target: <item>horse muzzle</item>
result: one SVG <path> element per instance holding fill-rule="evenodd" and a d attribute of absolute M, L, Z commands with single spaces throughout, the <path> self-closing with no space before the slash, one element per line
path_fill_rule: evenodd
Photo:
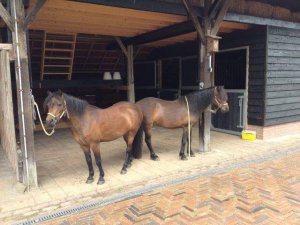
<path fill-rule="evenodd" d="M 221 112 L 223 113 L 227 113 L 229 110 L 229 106 L 227 105 L 220 107 Z"/>
<path fill-rule="evenodd" d="M 55 127 L 58 121 L 58 120 L 54 118 L 49 118 L 51 119 L 46 119 L 46 125 L 49 127 Z"/>

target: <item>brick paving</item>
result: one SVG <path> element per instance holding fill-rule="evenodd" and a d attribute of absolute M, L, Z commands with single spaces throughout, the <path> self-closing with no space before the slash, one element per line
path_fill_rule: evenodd
<path fill-rule="evenodd" d="M 124 141 L 120 139 L 113 142 L 103 143 L 101 147 L 102 157 L 106 174 L 106 183 L 98 187 L 95 183 L 87 185 L 85 181 L 87 176 L 87 170 L 84 157 L 79 147 L 71 137 L 69 130 L 60 130 L 51 138 L 45 136 L 41 133 L 35 133 L 37 163 L 39 187 L 28 193 L 18 193 L 15 189 L 12 176 L 5 160 L 0 160 L 0 172 L 1 176 L 0 185 L 0 224 L 9 224 L 33 216 L 88 202 L 92 199 L 103 198 L 128 191 L 133 191 L 146 186 L 153 185 L 207 171 L 216 168 L 224 168 L 236 163 L 253 160 L 277 153 L 284 153 L 290 149 L 300 149 L 300 135 L 297 135 L 265 141 L 258 140 L 251 142 L 242 140 L 236 136 L 216 132 L 212 132 L 212 151 L 204 154 L 198 154 L 187 161 L 180 161 L 177 156 L 180 145 L 181 130 L 169 130 L 156 128 L 153 132 L 153 145 L 162 160 L 155 162 L 150 160 L 148 150 L 144 144 L 144 157 L 140 160 L 135 160 L 132 166 L 126 175 L 119 175 L 124 158 Z M 197 149 L 197 132 L 195 129 L 193 147 Z M 98 172 L 95 168 L 96 176 L 98 176 Z"/>
<path fill-rule="evenodd" d="M 48 221 L 42 224 L 46 225 L 97 224 L 141 224 L 145 225 L 166 224 L 177 224 L 181 225 L 188 224 L 282 224 L 300 224 L 300 153 L 296 153 L 247 167 L 243 167 L 229 172 L 217 174 L 170 186 L 163 188 L 129 199 L 94 209 Z"/>

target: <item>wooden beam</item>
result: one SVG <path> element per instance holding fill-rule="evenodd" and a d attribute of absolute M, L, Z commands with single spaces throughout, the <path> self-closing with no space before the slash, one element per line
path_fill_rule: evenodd
<path fill-rule="evenodd" d="M 0 50 L 8 50 L 9 52 L 9 57 L 10 61 L 16 60 L 15 59 L 15 55 L 14 50 L 12 44 L 4 44 L 0 43 Z"/>
<path fill-rule="evenodd" d="M 286 28 L 295 29 L 300 29 L 300 23 L 298 22 L 292 22 L 281 20 L 267 18 L 254 16 L 238 14 L 236 13 L 227 13 L 224 18 L 225 21 L 237 22 L 244 23 L 259 25 L 268 26 L 274 26 Z"/>
<path fill-rule="evenodd" d="M 215 17 L 217 13 L 220 8 L 220 3 L 221 5 L 222 0 L 215 0 L 209 9 L 208 14 L 208 18 L 211 19 L 215 18 Z"/>
<path fill-rule="evenodd" d="M 182 4 L 153 0 L 142 1 L 124 0 L 71 0 L 75 2 L 80 2 L 94 4 L 109 6 L 116 7 L 132 9 L 137 10 L 154 12 L 170 14 L 186 16 L 188 16 L 187 12 Z M 198 17 L 202 17 L 203 16 L 202 9 L 198 7 L 195 10 L 195 12 Z"/>
<path fill-rule="evenodd" d="M 17 182 L 19 179 L 17 149 L 16 143 L 15 124 L 14 120 L 13 99 L 13 94 L 11 82 L 11 76 L 9 56 L 13 48 L 3 48 L 0 43 L 0 88 L 0 121 L 1 125 L 0 130 L 0 141 L 6 153 L 8 159 L 15 173 Z"/>
<path fill-rule="evenodd" d="M 189 1 L 191 0 L 182 0 L 191 18 L 196 30 L 199 35 L 199 36 L 201 39 L 202 43 L 206 44 L 205 33 L 203 31 L 202 27 L 197 16 L 197 14 L 196 14 L 191 2 Z"/>
<path fill-rule="evenodd" d="M 207 45 L 207 38 L 209 34 L 210 36 L 211 26 L 211 21 L 209 18 L 209 9 L 211 9 L 212 5 L 212 0 L 205 0 L 204 3 L 204 24 L 205 40 L 204 44 L 198 37 L 199 53 L 198 52 L 199 61 L 198 59 L 199 67 L 199 74 L 200 82 L 199 86 L 203 88 L 207 88 L 211 87 L 211 83 L 209 65 L 209 58 L 211 54 L 208 50 Z M 210 135 L 211 119 L 211 113 L 207 111 L 204 111 L 199 122 L 199 136 L 200 152 L 206 152 L 211 150 L 210 143 L 210 139 L 211 133 Z"/>
<path fill-rule="evenodd" d="M 123 43 L 120 37 L 114 37 L 122 51 L 128 60 L 129 55 L 128 52 L 128 50 L 126 48 L 126 47 Z"/>
<path fill-rule="evenodd" d="M 14 30 L 13 19 L 11 16 L 4 7 L 0 1 L 0 15 L 3 20 L 10 30 L 12 31 Z"/>
<path fill-rule="evenodd" d="M 120 86 L 122 85 L 122 81 L 118 80 L 112 80 L 92 79 L 65 80 L 67 79 L 63 80 L 60 80 L 60 82 L 57 82 L 57 80 L 44 80 L 40 81 L 40 80 L 33 81 L 33 88 L 45 88 L 43 89 L 52 88 L 79 88 L 98 88 L 111 87 L 111 89 L 116 89 Z"/>
<path fill-rule="evenodd" d="M 135 97 L 134 80 L 134 64 L 133 59 L 134 61 L 133 51 L 133 47 L 134 46 L 130 45 L 128 46 L 127 47 L 127 51 L 128 55 L 127 60 L 127 84 L 128 88 L 127 93 L 127 100 L 134 103 L 135 101 Z"/>
<path fill-rule="evenodd" d="M 35 18 L 40 10 L 46 2 L 48 0 L 37 0 L 32 8 L 32 9 L 28 15 L 26 17 L 24 22 L 24 26 L 26 29 Z"/>
<path fill-rule="evenodd" d="M 192 22 L 193 21 L 185 21 L 180 23 L 179 23 L 165 27 L 136 36 L 128 39 L 123 42 L 126 45 L 139 45 L 153 42 L 165 39 L 184 34 L 190 33 L 196 30 L 195 29 L 195 28 Z M 117 47 L 114 43 L 109 45 L 108 45 L 107 49 L 114 49 Z"/>
<path fill-rule="evenodd" d="M 214 17 L 214 21 L 211 32 L 211 35 L 217 35 L 218 32 L 225 15 L 227 12 L 230 5 L 232 1 L 233 0 L 223 0 L 221 6 L 219 7 L 221 7 L 218 14 L 217 15 L 215 19 Z"/>
<path fill-rule="evenodd" d="M 25 17 L 25 12 L 23 2 L 22 0 L 11 0 L 11 9 L 14 20 L 15 26 L 18 30 L 13 32 L 13 43 L 15 47 L 16 57 L 15 70 L 18 107 L 19 128 L 20 134 L 21 149 L 23 153 L 24 159 L 23 157 L 24 172 L 23 170 L 24 178 L 24 182 L 28 188 L 37 186 L 37 176 L 35 155 L 34 148 L 33 122 L 32 111 L 31 92 L 29 70 L 28 57 L 27 50 L 26 31 L 23 26 L 17 21 L 24 21 Z"/>

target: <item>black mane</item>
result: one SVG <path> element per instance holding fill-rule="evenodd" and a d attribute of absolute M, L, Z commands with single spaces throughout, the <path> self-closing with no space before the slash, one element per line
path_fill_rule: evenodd
<path fill-rule="evenodd" d="M 181 100 L 186 106 L 186 102 L 185 97 L 187 97 L 189 105 L 190 111 L 192 113 L 197 115 L 198 114 L 204 111 L 210 104 L 214 96 L 214 87 L 210 87 L 212 88 L 209 88 L 193 92 L 179 98 L 180 102 Z"/>
<path fill-rule="evenodd" d="M 88 104 L 89 103 L 85 100 L 80 99 L 67 94 L 63 93 L 63 96 L 66 102 L 68 113 L 72 114 L 73 113 L 79 116 L 82 116 L 84 113 Z"/>
<path fill-rule="evenodd" d="M 65 100 L 68 112 L 68 113 L 73 114 L 75 114 L 79 116 L 82 116 L 84 113 L 88 104 L 88 102 L 86 101 L 72 96 L 61 92 L 59 90 L 48 95 L 45 100 L 43 106 L 44 106 L 44 110 L 46 111 L 48 107 L 47 105 L 49 102 L 53 97 L 60 100 Z"/>

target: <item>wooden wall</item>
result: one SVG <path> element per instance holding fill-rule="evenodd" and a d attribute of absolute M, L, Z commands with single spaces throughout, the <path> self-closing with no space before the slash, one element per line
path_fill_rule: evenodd
<path fill-rule="evenodd" d="M 267 38 L 268 42 L 267 47 L 267 64 L 266 97 L 266 111 L 265 124 L 266 126 L 271 125 L 281 124 L 289 122 L 300 121 L 300 30 L 287 29 L 276 27 L 268 27 L 268 33 Z"/>
<path fill-rule="evenodd" d="M 223 36 L 220 42 L 220 49 L 225 49 L 245 46 L 249 46 L 249 84 L 248 107 L 248 123 L 252 125 L 258 125 L 262 126 L 264 123 L 264 114 L 265 106 L 264 102 L 265 96 L 265 84 L 266 62 L 266 27 L 257 27 L 246 31 L 239 31 L 229 34 Z"/>

